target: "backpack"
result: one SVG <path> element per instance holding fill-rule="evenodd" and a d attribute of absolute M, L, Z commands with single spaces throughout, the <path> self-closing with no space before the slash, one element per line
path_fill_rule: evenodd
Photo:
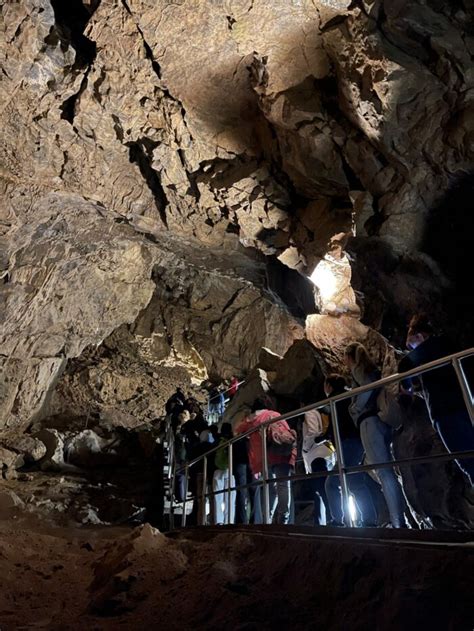
<path fill-rule="evenodd" d="M 398 384 L 394 383 L 381 388 L 377 396 L 378 417 L 385 423 L 395 429 L 399 428 L 403 425 L 404 415 L 398 397 Z"/>
<path fill-rule="evenodd" d="M 295 431 L 289 428 L 286 421 L 279 421 L 268 426 L 267 442 L 270 452 L 275 455 L 284 456 L 290 456 L 293 450 L 296 446 L 297 439 Z"/>

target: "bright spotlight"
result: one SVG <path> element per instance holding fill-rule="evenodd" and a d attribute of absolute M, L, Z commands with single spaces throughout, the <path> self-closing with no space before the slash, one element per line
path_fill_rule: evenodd
<path fill-rule="evenodd" d="M 349 495 L 348 502 L 348 508 L 351 522 L 354 523 L 357 521 L 357 509 L 354 496 L 353 495 Z"/>

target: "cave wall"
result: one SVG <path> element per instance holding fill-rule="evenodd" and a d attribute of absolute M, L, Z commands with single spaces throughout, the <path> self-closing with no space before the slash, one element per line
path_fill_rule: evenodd
<path fill-rule="evenodd" d="M 413 310 L 428 308 L 442 325 L 451 317 L 449 296 L 456 279 L 456 248 L 447 262 L 439 253 L 439 230 L 434 236 L 427 229 L 453 179 L 473 164 L 472 56 L 474 41 L 469 21 L 470 0 L 397 2 L 389 0 L 215 1 L 75 0 L 30 0 L 2 4 L 2 66 L 0 166 L 1 316 L 2 408 L 0 426 L 23 427 L 43 412 L 65 364 L 125 325 L 137 339 L 138 360 L 151 334 L 161 362 L 171 354 L 198 375 L 208 373 L 224 376 L 251 367 L 258 347 L 267 344 L 282 353 L 299 333 L 298 324 L 263 277 L 261 258 L 254 254 L 243 264 L 243 247 L 277 258 L 291 269 L 308 274 L 336 242 L 349 250 L 363 321 L 402 340 L 403 324 Z M 468 340 L 472 325 L 468 308 L 456 320 Z M 203 259 L 191 267 L 196 251 L 211 252 L 220 262 Z M 462 305 L 469 305 L 470 287 L 457 283 Z M 456 221 L 449 238 L 455 240 L 466 224 Z M 231 278 L 224 265 L 245 267 Z M 290 307 L 300 300 L 289 296 Z"/>

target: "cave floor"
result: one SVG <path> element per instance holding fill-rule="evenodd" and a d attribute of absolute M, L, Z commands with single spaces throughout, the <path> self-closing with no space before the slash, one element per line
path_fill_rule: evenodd
<path fill-rule="evenodd" d="M 97 630 L 157 628 L 176 629 L 317 629 L 473 629 L 474 603 L 472 598 L 474 554 L 470 535 L 465 533 L 452 540 L 451 545 L 429 542 L 430 534 L 423 545 L 399 539 L 384 541 L 379 539 L 311 537 L 296 528 L 291 536 L 271 527 L 259 532 L 243 529 L 190 529 L 167 537 L 147 524 L 136 529 L 93 527 L 69 529 L 47 527 L 26 517 L 0 522 L 0 574 L 3 580 L 0 595 L 0 628 L 4 631 L 23 629 L 92 629 Z"/>

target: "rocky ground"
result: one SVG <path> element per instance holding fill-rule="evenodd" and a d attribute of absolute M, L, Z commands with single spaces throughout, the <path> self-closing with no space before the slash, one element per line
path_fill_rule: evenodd
<path fill-rule="evenodd" d="M 25 522 L 3 521 L 0 526 L 0 569 L 3 579 L 0 594 L 0 626 L 5 631 L 25 629 L 85 629 L 104 630 L 153 628 L 218 630 L 223 628 L 245 630 L 293 628 L 298 629 L 381 629 L 388 631 L 424 629 L 462 631 L 473 628 L 474 612 L 472 597 L 473 556 L 471 549 L 374 545 L 361 542 L 291 540 L 262 535 L 221 533 L 202 540 L 184 537 L 169 539 L 148 525 L 131 530 L 110 529 L 46 530 Z"/>

